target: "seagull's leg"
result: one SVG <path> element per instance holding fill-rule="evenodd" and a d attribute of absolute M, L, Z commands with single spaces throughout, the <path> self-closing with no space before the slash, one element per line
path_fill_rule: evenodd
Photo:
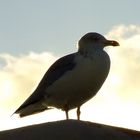
<path fill-rule="evenodd" d="M 65 110 L 66 116 L 67 121 L 69 118 L 68 114 L 68 110 Z"/>
<path fill-rule="evenodd" d="M 68 113 L 69 109 L 67 104 L 64 105 L 64 109 L 66 116 L 67 121 L 69 118 L 69 117 Z"/>
<path fill-rule="evenodd" d="M 81 115 L 80 109 L 80 105 L 77 109 L 77 120 L 80 120 L 80 113 Z"/>

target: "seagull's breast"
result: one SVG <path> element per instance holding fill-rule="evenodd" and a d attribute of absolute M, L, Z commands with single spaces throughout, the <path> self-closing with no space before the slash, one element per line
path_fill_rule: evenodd
<path fill-rule="evenodd" d="M 74 68 L 72 70 L 68 71 L 61 77 L 45 90 L 48 96 L 49 94 L 48 99 L 46 95 L 46 101 L 45 101 L 47 105 L 54 106 L 58 108 L 62 108 L 63 110 L 64 104 L 68 104 L 71 109 L 81 105 L 94 96 L 98 91 L 102 85 L 106 78 L 108 74 L 110 66 L 110 61 L 109 57 L 107 53 L 103 51 L 98 51 L 100 52 L 96 52 L 92 57 L 85 57 L 81 55 L 77 55 L 74 60 L 76 64 Z"/>

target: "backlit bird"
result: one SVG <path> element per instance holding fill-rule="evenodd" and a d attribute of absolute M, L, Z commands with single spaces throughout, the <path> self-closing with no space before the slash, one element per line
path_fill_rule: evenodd
<path fill-rule="evenodd" d="M 77 119 L 80 120 L 80 107 L 86 102 L 94 96 L 95 96 L 103 84 L 109 72 L 110 66 L 110 59 L 107 53 L 103 49 L 107 46 L 119 46 L 119 42 L 112 40 L 108 40 L 103 36 L 95 32 L 91 32 L 86 34 L 79 40 L 78 45 L 78 51 L 60 58 L 49 68 L 40 82 L 36 89 L 31 95 L 15 112 L 21 117 L 29 115 L 43 111 L 49 109 L 49 107 L 53 107 L 64 110 L 66 114 L 66 118 L 68 119 L 68 111 L 72 109 L 77 108 Z"/>

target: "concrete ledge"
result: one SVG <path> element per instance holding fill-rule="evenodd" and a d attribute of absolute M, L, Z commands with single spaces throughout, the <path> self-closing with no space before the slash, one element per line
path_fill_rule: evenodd
<path fill-rule="evenodd" d="M 0 132 L 0 140 L 140 140 L 140 132 L 137 131 L 120 128 L 99 124 L 88 122 L 73 120 L 63 120 L 65 121 L 60 121 L 52 122 L 41 124 L 24 127 L 11 130 L 4 131 Z"/>

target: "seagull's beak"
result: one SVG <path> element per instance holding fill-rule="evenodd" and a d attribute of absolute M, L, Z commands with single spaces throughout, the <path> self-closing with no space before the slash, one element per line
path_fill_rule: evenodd
<path fill-rule="evenodd" d="M 106 40 L 105 45 L 106 46 L 120 46 L 118 42 L 113 40 Z"/>

